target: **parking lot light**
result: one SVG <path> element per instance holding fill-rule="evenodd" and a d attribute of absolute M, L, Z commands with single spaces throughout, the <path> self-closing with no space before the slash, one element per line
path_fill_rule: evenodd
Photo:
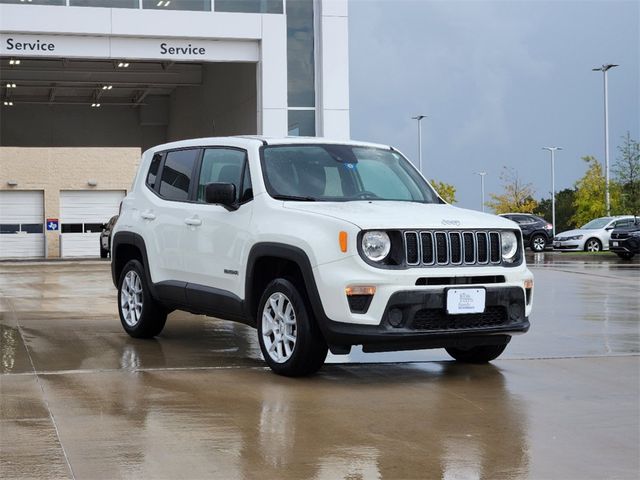
<path fill-rule="evenodd" d="M 555 151 L 562 150 L 562 147 L 542 147 L 543 150 L 547 150 L 551 152 L 551 167 L 552 189 L 552 221 L 553 235 L 555 238 L 556 229 L 555 206 Z"/>

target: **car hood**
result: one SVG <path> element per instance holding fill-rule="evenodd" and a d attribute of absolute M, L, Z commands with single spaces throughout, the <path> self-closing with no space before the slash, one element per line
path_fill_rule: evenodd
<path fill-rule="evenodd" d="M 344 220 L 353 224 L 364 230 L 375 229 L 435 229 L 439 228 L 456 229 L 518 229 L 517 223 L 498 216 L 460 208 L 445 204 L 426 204 L 411 202 L 389 201 L 372 201 L 332 202 L 284 202 L 284 208 L 311 213 Z"/>
<path fill-rule="evenodd" d="M 594 229 L 596 230 L 588 229 L 573 229 L 575 230 L 571 230 L 562 232 L 556 234 L 556 237 L 566 237 L 578 235 L 596 234 L 600 232 L 600 229 Z"/>

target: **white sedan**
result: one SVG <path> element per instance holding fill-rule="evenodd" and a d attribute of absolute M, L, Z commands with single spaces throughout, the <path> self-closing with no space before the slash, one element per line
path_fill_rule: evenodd
<path fill-rule="evenodd" d="M 615 217 L 603 217 L 592 220 L 578 229 L 558 233 L 553 240 L 553 249 L 561 251 L 586 251 L 595 252 L 609 249 L 609 240 L 613 229 L 627 226 L 633 224 L 634 220 L 634 216 L 617 216 Z"/>

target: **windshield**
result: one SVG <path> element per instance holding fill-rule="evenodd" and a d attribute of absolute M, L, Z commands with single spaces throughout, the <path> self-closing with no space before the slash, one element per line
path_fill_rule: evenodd
<path fill-rule="evenodd" d="M 268 192 L 273 198 L 289 200 L 322 201 L 388 200 L 427 203 L 442 203 L 437 195 L 421 176 L 416 172 L 405 158 L 395 151 L 377 148 L 352 146 L 348 145 L 316 144 L 312 145 L 280 145 L 263 147 L 262 154 L 263 171 Z"/>
<path fill-rule="evenodd" d="M 603 217 L 601 218 L 595 219 L 589 222 L 581 227 L 583 229 L 600 229 L 605 227 L 612 219 L 611 217 Z"/>

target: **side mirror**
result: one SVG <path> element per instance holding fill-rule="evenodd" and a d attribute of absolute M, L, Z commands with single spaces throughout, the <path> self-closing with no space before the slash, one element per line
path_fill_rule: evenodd
<path fill-rule="evenodd" d="M 616 227 L 612 226 L 609 226 L 605 228 L 606 231 L 610 231 L 614 229 Z"/>
<path fill-rule="evenodd" d="M 238 208 L 235 201 L 236 197 L 236 189 L 234 184 L 230 183 L 208 183 L 205 188 L 205 199 L 206 203 L 219 204 L 234 210 Z"/>

